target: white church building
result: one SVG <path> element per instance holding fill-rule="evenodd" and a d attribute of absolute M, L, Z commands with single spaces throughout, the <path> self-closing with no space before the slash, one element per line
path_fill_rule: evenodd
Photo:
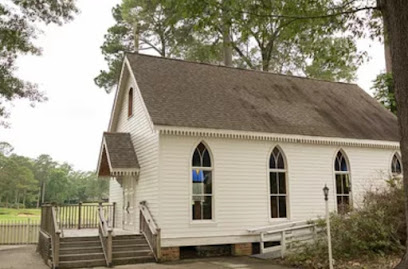
<path fill-rule="evenodd" d="M 385 186 L 385 181 L 392 176 L 401 174 L 397 118 L 355 84 L 340 83 L 206 64 L 135 54 L 126 54 L 124 61 L 110 120 L 108 132 L 104 133 L 98 166 L 98 175 L 110 177 L 109 200 L 117 203 L 115 226 L 136 233 L 140 232 L 140 203 L 146 206 L 160 231 L 160 244 L 162 255 L 168 259 L 178 259 L 182 247 L 194 246 L 230 245 L 250 254 L 252 243 L 259 242 L 259 236 L 249 233 L 248 229 L 310 219 L 324 215 L 325 209 L 322 189 L 326 184 L 330 190 L 329 198 L 330 210 L 344 213 L 351 207 L 360 207 L 364 192 Z"/>

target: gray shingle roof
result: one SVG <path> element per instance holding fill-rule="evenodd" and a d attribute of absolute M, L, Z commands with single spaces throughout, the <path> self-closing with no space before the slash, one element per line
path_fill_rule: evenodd
<path fill-rule="evenodd" d="M 113 169 L 118 169 L 122 168 L 131 169 L 136 169 L 140 168 L 136 154 L 132 143 L 131 138 L 129 133 L 110 133 L 106 132 L 103 134 L 106 144 L 106 149 L 109 156 L 110 164 Z"/>
<path fill-rule="evenodd" d="M 395 141 L 399 141 L 397 118 L 355 84 L 337 83 L 305 78 L 281 75 L 265 72 L 232 68 L 137 54 L 126 54 L 132 69 L 151 118 L 155 125 L 220 129 L 301 135 Z"/>

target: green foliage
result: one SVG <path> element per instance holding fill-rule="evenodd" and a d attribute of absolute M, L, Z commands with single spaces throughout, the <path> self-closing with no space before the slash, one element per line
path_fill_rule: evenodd
<path fill-rule="evenodd" d="M 37 206 L 42 202 L 53 202 L 61 204 L 66 203 L 76 203 L 80 201 L 100 201 L 107 198 L 109 183 L 106 179 L 98 179 L 95 173 L 89 172 L 74 171 L 68 164 L 60 164 L 52 160 L 50 156 L 46 155 L 42 155 L 35 159 L 28 158 L 14 154 L 6 156 L 0 152 L 0 206 L 17 208 L 24 207 L 33 207 Z"/>
<path fill-rule="evenodd" d="M 383 104 L 383 106 L 392 112 L 392 113 L 397 114 L 397 108 L 395 95 L 395 91 L 392 74 L 390 73 L 383 73 L 378 75 L 376 79 L 372 82 L 374 83 L 371 89 L 375 90 L 374 91 L 374 97 Z"/>
<path fill-rule="evenodd" d="M 301 16 L 326 14 L 339 8 L 336 0 L 312 1 L 282 0 L 278 1 L 198 0 L 123 0 L 122 4 L 113 9 L 113 15 L 117 23 L 108 30 L 102 50 L 108 63 L 108 71 L 102 71 L 95 81 L 97 85 L 108 91 L 117 83 L 124 51 L 135 51 L 134 38 L 135 28 L 139 34 L 140 45 L 139 50 L 152 49 L 162 56 L 213 63 L 221 63 L 224 51 L 228 48 L 232 51 L 234 66 L 288 74 L 303 75 L 320 79 L 350 81 L 354 78 L 357 67 L 365 58 L 367 54 L 357 52 L 353 34 L 340 34 L 349 28 L 343 16 L 306 20 Z M 271 14 L 280 14 L 272 17 Z"/>
<path fill-rule="evenodd" d="M 363 207 L 355 210 L 346 215 L 342 215 L 332 214 L 330 219 L 331 225 L 333 256 L 337 262 L 358 259 L 362 257 L 372 257 L 397 254 L 401 252 L 406 238 L 405 223 L 404 198 L 404 192 L 400 180 L 396 179 L 389 180 L 389 188 L 385 190 L 381 191 L 368 192 L 365 197 Z M 299 265 L 308 268 L 325 268 L 328 266 L 327 261 L 327 240 L 325 234 L 321 234 L 315 242 L 301 246 L 298 250 L 288 256 L 287 260 L 290 264 Z M 324 220 L 319 220 L 320 227 L 325 228 L 325 224 Z"/>
<path fill-rule="evenodd" d="M 187 59 L 197 59 L 213 63 L 215 59 L 219 58 L 219 54 L 214 55 L 214 51 L 216 47 L 212 46 L 212 42 L 206 43 L 206 40 L 202 40 L 203 35 L 197 36 L 191 34 L 195 23 L 191 20 L 183 20 L 180 14 L 176 11 L 172 5 L 166 5 L 165 1 L 153 0 L 123 0 L 122 4 L 113 8 L 112 14 L 116 22 L 116 24 L 108 29 L 103 45 L 101 47 L 102 52 L 108 64 L 108 71 L 101 70 L 100 73 L 94 80 L 97 85 L 109 92 L 117 83 L 121 69 L 122 60 L 125 52 L 131 52 L 136 50 L 135 45 L 135 37 L 138 36 L 139 45 L 137 49 L 139 51 L 150 49 L 164 57 L 171 57 Z"/>
<path fill-rule="evenodd" d="M 36 85 L 16 77 L 14 73 L 16 69 L 15 63 L 18 55 L 25 54 L 30 54 L 39 55 L 42 51 L 32 43 L 39 33 L 39 31 L 36 26 L 39 23 L 51 24 L 49 23 L 61 24 L 72 19 L 74 13 L 77 11 L 74 0 L 49 0 L 37 1 L 15 0 L 7 0 L 0 3 L 0 117 L 8 116 L 3 101 L 10 101 L 17 98 L 26 98 L 33 102 L 41 101 L 45 100 L 44 95 L 38 90 Z M 5 124 L 3 120 L 0 123 Z"/>
<path fill-rule="evenodd" d="M 41 213 L 40 209 L 21 209 L 5 208 L 1 208 L 0 206 L 0 221 L 13 221 L 29 219 L 34 220 L 40 220 L 40 217 Z"/>

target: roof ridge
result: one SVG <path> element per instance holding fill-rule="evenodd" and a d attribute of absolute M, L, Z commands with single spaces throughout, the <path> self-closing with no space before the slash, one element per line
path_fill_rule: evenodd
<path fill-rule="evenodd" d="M 337 81 L 333 81 L 322 79 L 313 78 L 301 76 L 291 75 L 272 72 L 252 69 L 248 69 L 240 67 L 235 67 L 222 65 L 218 64 L 214 64 L 203 62 L 179 59 L 175 58 L 165 57 L 154 55 L 144 54 L 137 52 L 125 52 L 125 56 L 129 54 L 134 55 L 145 57 L 149 57 L 158 59 L 163 60 L 168 60 L 186 63 L 190 63 L 194 64 L 210 66 L 211 67 L 217 67 L 231 69 L 241 71 L 254 72 L 267 75 L 272 75 L 293 78 L 311 80 L 323 82 L 341 84 L 357 86 L 359 87 L 357 83 L 343 82 Z"/>

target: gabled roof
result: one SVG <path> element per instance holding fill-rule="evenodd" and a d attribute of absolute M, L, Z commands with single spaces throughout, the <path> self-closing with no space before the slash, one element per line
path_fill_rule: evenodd
<path fill-rule="evenodd" d="M 132 143 L 130 133 L 109 133 L 105 132 L 103 135 L 101 154 L 98 164 L 98 176 L 106 176 L 129 175 L 133 175 L 138 174 L 140 168 L 136 154 Z"/>
<path fill-rule="evenodd" d="M 399 141 L 397 118 L 355 84 L 339 83 L 270 73 L 176 60 L 138 54 L 128 54 L 126 55 L 149 114 L 154 125 L 232 130 L 286 134 L 377 140 Z"/>

